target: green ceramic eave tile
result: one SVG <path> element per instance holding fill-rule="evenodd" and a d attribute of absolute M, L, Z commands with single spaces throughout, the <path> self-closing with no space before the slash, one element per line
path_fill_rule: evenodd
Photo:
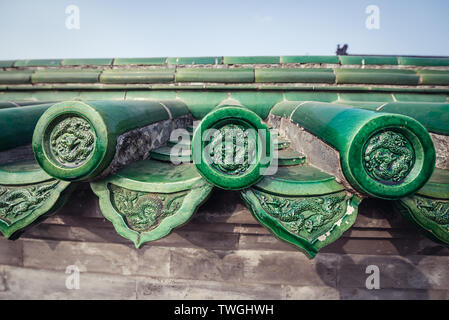
<path fill-rule="evenodd" d="M 357 216 L 358 206 L 361 200 L 358 197 L 349 195 L 345 192 L 335 193 L 327 195 L 321 195 L 313 197 L 287 197 L 280 195 L 274 195 L 249 188 L 241 192 L 241 196 L 249 208 L 253 216 L 258 221 L 277 237 L 282 240 L 298 247 L 310 258 L 314 258 L 320 249 L 336 240 L 354 224 Z M 331 204 L 331 207 L 323 207 L 322 204 Z"/>
<path fill-rule="evenodd" d="M 339 57 L 341 64 L 346 65 L 397 65 L 398 63 L 397 57 L 371 56 L 339 56 Z"/>
<path fill-rule="evenodd" d="M 37 100 L 40 101 L 55 101 L 72 100 L 76 100 L 79 98 L 80 92 L 71 90 L 64 91 L 58 90 L 60 91 L 52 90 L 43 90 L 39 91 L 36 91 L 31 93 L 32 98 Z"/>
<path fill-rule="evenodd" d="M 259 68 L 255 70 L 255 81 L 258 82 L 285 82 L 283 83 L 292 82 L 319 83 L 334 83 L 336 78 L 332 69 L 301 69 L 273 68 L 269 68 L 261 69 Z"/>
<path fill-rule="evenodd" d="M 308 102 L 302 103 L 298 102 L 298 106 L 290 117 L 291 121 L 319 138 L 338 151 L 340 155 L 340 166 L 344 175 L 353 188 L 364 194 L 385 199 L 397 199 L 412 194 L 421 188 L 431 176 L 435 165 L 435 150 L 430 136 L 426 129 L 417 121 L 401 114 L 394 114 L 367 110 L 341 105 L 317 102 Z M 370 165 L 370 157 L 360 157 L 367 152 L 368 143 L 379 149 L 379 144 L 387 146 L 389 139 L 402 139 L 410 144 L 400 151 L 408 155 L 409 161 L 407 166 L 408 172 L 402 171 L 403 179 L 399 180 L 387 175 L 383 179 L 373 175 L 364 167 Z M 382 135 L 378 140 L 373 140 L 373 134 Z M 420 159 L 419 163 L 411 162 L 412 159 Z M 378 173 L 382 175 L 383 169 L 376 169 Z M 375 141 L 380 141 L 376 146 Z M 387 132 L 384 128 L 390 128 Z"/>
<path fill-rule="evenodd" d="M 20 161 L 4 164 L 0 164 L 0 185 L 20 185 L 31 184 L 45 181 L 53 179 L 53 178 L 40 168 L 37 162 L 33 159 L 34 160 L 26 160 Z"/>
<path fill-rule="evenodd" d="M 375 111 L 380 107 L 386 104 L 385 102 L 376 102 L 356 101 L 348 101 L 338 100 L 340 101 L 335 101 L 332 103 L 340 104 L 348 106 L 351 106 L 359 108 L 364 109 Z"/>
<path fill-rule="evenodd" d="M 428 57 L 430 58 L 424 57 L 398 57 L 400 66 L 401 65 L 405 65 L 422 66 L 449 66 L 449 58 L 436 58 Z"/>
<path fill-rule="evenodd" d="M 231 83 L 254 82 L 254 69 L 224 69 L 184 68 L 178 68 L 176 71 L 176 77 L 175 75 L 176 82 L 208 82 Z"/>
<path fill-rule="evenodd" d="M 282 92 L 263 92 L 255 91 L 257 92 L 245 91 L 238 91 L 236 92 L 231 92 L 230 97 L 240 102 L 244 107 L 249 109 L 259 115 L 262 119 L 266 119 L 268 116 L 272 107 L 277 103 L 283 100 Z"/>
<path fill-rule="evenodd" d="M 63 59 L 61 63 L 62 66 L 94 66 L 107 65 L 111 65 L 113 60 L 111 57 L 111 59 L 107 58 L 99 58 L 97 59 Z"/>
<path fill-rule="evenodd" d="M 297 101 L 286 101 L 282 103 L 278 103 L 272 108 L 270 113 L 277 116 L 286 118 L 290 118 L 293 112 L 298 106 L 301 103 Z"/>
<path fill-rule="evenodd" d="M 178 91 L 177 95 L 180 99 L 186 103 L 193 117 L 197 119 L 201 119 L 211 111 L 218 105 L 223 101 L 228 98 L 227 92 L 215 91 L 204 91 L 200 90 L 198 91 Z"/>
<path fill-rule="evenodd" d="M 162 91 L 156 90 L 128 90 L 126 93 L 126 100 L 140 100 L 144 99 L 157 100 L 161 100 L 176 99 L 176 91 L 172 91 L 166 90 Z"/>
<path fill-rule="evenodd" d="M 419 85 L 419 77 L 414 71 L 410 70 L 395 70 L 373 69 L 334 69 L 336 74 L 337 80 L 337 84 L 379 84 L 402 85 Z"/>
<path fill-rule="evenodd" d="M 8 68 L 13 66 L 15 62 L 15 60 L 1 60 L 0 63 L 0 68 Z"/>
<path fill-rule="evenodd" d="M 394 97 L 396 101 L 401 102 L 447 102 L 447 96 L 442 94 L 423 94 L 403 93 L 393 93 Z"/>
<path fill-rule="evenodd" d="M 178 65 L 183 65 L 202 64 L 211 64 L 213 65 L 222 64 L 223 57 L 172 57 L 167 59 L 167 64 Z"/>
<path fill-rule="evenodd" d="M 52 179 L 47 181 L 31 184 L 17 186 L 9 185 L 0 185 L 0 231 L 7 239 L 16 240 L 27 229 L 43 221 L 45 218 L 54 213 L 64 204 L 75 187 L 75 185 L 68 182 Z M 9 201 L 12 197 L 15 201 Z"/>
<path fill-rule="evenodd" d="M 18 60 L 14 63 L 14 67 L 35 67 L 40 66 L 53 67 L 60 66 L 62 60 L 60 59 L 34 59 L 30 60 Z"/>
<path fill-rule="evenodd" d="M 226 64 L 276 64 L 280 63 L 280 57 L 276 56 L 234 56 L 232 57 L 224 57 L 223 59 L 223 63 Z"/>
<path fill-rule="evenodd" d="M 32 71 L 1 71 L 0 74 L 0 84 L 21 84 L 30 83 Z"/>
<path fill-rule="evenodd" d="M 160 103 L 170 111 L 170 114 L 173 119 L 183 116 L 187 115 L 190 113 L 188 107 L 182 100 L 178 99 L 176 100 L 163 100 L 157 101 Z"/>
<path fill-rule="evenodd" d="M 98 82 L 101 71 L 89 70 L 38 70 L 33 73 L 31 78 L 33 83 L 94 83 Z"/>
<path fill-rule="evenodd" d="M 186 163 L 191 162 L 192 159 L 191 154 L 191 149 L 189 148 L 183 148 L 180 152 L 176 153 L 172 147 L 167 146 L 163 146 L 156 149 L 150 151 L 150 155 L 151 159 L 153 159 L 165 162 L 181 162 Z"/>
<path fill-rule="evenodd" d="M 123 100 L 125 99 L 126 91 L 114 91 L 110 90 L 112 91 L 81 91 L 78 98 L 80 100 Z"/>
<path fill-rule="evenodd" d="M 274 194 L 289 196 L 299 196 L 297 195 L 308 196 L 319 195 L 333 193 L 345 190 L 343 186 L 336 182 L 335 177 L 332 176 L 316 168 L 309 165 L 301 165 L 303 166 L 280 167 L 274 175 L 270 176 L 266 176 L 259 182 L 253 186 L 253 188 Z"/>
<path fill-rule="evenodd" d="M 449 70 L 442 71 L 438 70 L 419 70 L 415 71 L 421 76 L 421 84 L 426 85 L 449 85 Z"/>
<path fill-rule="evenodd" d="M 290 141 L 284 138 L 280 137 L 279 136 L 276 142 L 275 149 L 280 150 L 282 150 L 288 148 L 290 145 Z"/>
<path fill-rule="evenodd" d="M 295 165 L 304 164 L 306 159 L 304 155 L 294 150 L 290 149 L 285 149 L 283 150 L 279 150 L 278 153 L 278 158 L 277 158 L 279 167 L 280 166 L 290 166 Z"/>
<path fill-rule="evenodd" d="M 35 101 L 35 100 L 32 96 L 33 92 L 29 91 L 8 91 L 1 94 L 0 95 L 0 101 Z"/>
<path fill-rule="evenodd" d="M 421 123 L 428 131 L 449 136 L 449 103 L 415 102 L 396 102 L 394 103 L 389 103 L 383 106 L 380 110 L 382 112 L 395 113 L 405 115 L 415 119 Z"/>
<path fill-rule="evenodd" d="M 432 176 L 423 188 L 418 191 L 417 190 L 417 194 L 437 199 L 449 199 L 449 170 L 444 170 L 436 167 Z"/>
<path fill-rule="evenodd" d="M 162 57 L 160 58 L 118 58 L 114 59 L 113 64 L 114 65 L 161 65 L 166 63 L 167 58 L 166 57 Z"/>
<path fill-rule="evenodd" d="M 310 63 L 331 64 L 338 64 L 339 62 L 338 56 L 281 56 L 280 58 L 280 62 L 283 63 L 303 63 L 305 64 Z"/>
<path fill-rule="evenodd" d="M 340 100 L 349 101 L 364 101 L 393 102 L 394 100 L 392 94 L 388 93 L 380 93 L 376 92 L 370 93 L 372 92 L 368 93 L 339 93 L 340 99 Z"/>
<path fill-rule="evenodd" d="M 165 69 L 143 70 L 131 70 L 128 69 L 124 70 L 109 70 L 103 71 L 100 77 L 100 82 L 105 83 L 121 83 L 125 84 L 132 83 L 155 83 L 170 82 L 174 81 L 174 77 L 175 73 L 174 69 Z"/>
<path fill-rule="evenodd" d="M 334 92 L 310 92 L 304 91 L 306 92 L 296 91 L 286 91 L 284 94 L 286 100 L 293 101 L 312 101 L 331 102 L 338 99 L 338 93 Z"/>
<path fill-rule="evenodd" d="M 103 215 L 112 222 L 117 232 L 122 236 L 134 242 L 135 246 L 139 247 L 145 242 L 159 239 L 169 234 L 171 230 L 186 223 L 191 217 L 199 206 L 203 203 L 210 193 L 212 186 L 205 182 L 201 177 L 193 164 L 184 164 L 176 166 L 171 164 L 153 160 L 145 160 L 134 163 L 113 175 L 102 181 L 91 183 L 91 187 L 100 200 L 100 208 Z M 126 201 L 131 198 L 135 200 L 131 202 Z"/>

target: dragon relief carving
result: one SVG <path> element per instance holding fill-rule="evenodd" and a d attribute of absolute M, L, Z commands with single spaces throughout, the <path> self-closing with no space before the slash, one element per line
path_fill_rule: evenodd
<path fill-rule="evenodd" d="M 53 181 L 51 182 L 28 186 L 12 187 L 0 186 L 0 219 L 9 225 L 21 219 L 31 213 L 42 205 L 49 197 L 53 189 L 58 185 L 59 181 Z"/>
<path fill-rule="evenodd" d="M 213 167 L 219 171 L 231 175 L 239 175 L 245 173 L 245 172 L 253 162 L 255 158 L 256 142 L 249 130 L 245 130 L 242 126 L 232 124 L 228 124 L 220 128 L 213 136 L 210 143 L 207 146 Z"/>
<path fill-rule="evenodd" d="M 91 154 L 94 148 L 95 136 L 90 124 L 85 119 L 78 117 L 68 117 L 56 125 L 50 135 L 50 144 L 52 153 L 59 163 L 69 167 L 75 167 L 86 161 Z"/>
<path fill-rule="evenodd" d="M 153 193 L 134 191 L 111 184 L 110 185 L 112 203 L 118 212 L 123 215 L 129 228 L 140 233 L 150 231 L 158 226 L 165 218 L 174 214 L 180 208 L 185 197 L 188 191 L 169 194 Z"/>
<path fill-rule="evenodd" d="M 413 198 L 415 202 L 417 207 L 423 215 L 423 216 L 439 225 L 444 226 L 449 232 L 449 201 L 443 201 L 439 200 L 420 197 L 415 195 Z"/>
<path fill-rule="evenodd" d="M 345 192 L 317 197 L 288 198 L 280 197 L 257 191 L 254 192 L 265 212 L 276 219 L 292 233 L 309 237 L 313 234 L 319 234 L 323 232 L 322 227 L 326 226 L 330 223 L 334 223 L 341 219 L 346 213 L 349 197 Z"/>
<path fill-rule="evenodd" d="M 399 183 L 407 177 L 413 166 L 414 162 L 414 152 L 410 143 L 403 135 L 393 131 L 385 131 L 377 134 L 370 138 L 365 148 L 364 155 L 364 162 L 365 168 L 370 176 L 380 182 L 386 184 Z"/>

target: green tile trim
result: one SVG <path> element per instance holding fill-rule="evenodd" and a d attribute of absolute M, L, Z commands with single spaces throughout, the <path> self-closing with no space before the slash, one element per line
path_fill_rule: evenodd
<path fill-rule="evenodd" d="M 100 82 L 105 83 L 120 83 L 124 84 L 133 83 L 153 83 L 170 82 L 174 81 L 175 71 L 174 69 L 170 69 L 138 70 L 130 70 L 109 70 L 103 71 L 100 77 Z"/>
<path fill-rule="evenodd" d="M 239 56 L 236 56 L 232 57 L 224 57 L 223 59 L 223 63 L 226 64 L 276 64 L 280 63 L 280 57 L 276 56 L 255 56 L 251 57 Z"/>
<path fill-rule="evenodd" d="M 294 82 L 317 83 L 335 83 L 335 77 L 334 73 L 332 69 L 309 69 L 277 68 L 267 68 L 263 69 L 255 69 L 255 78 L 256 82 Z"/>
<path fill-rule="evenodd" d="M 338 56 L 281 56 L 280 59 L 280 63 L 303 63 L 305 64 L 310 63 L 331 64 L 339 64 L 339 61 Z"/>
<path fill-rule="evenodd" d="M 419 76 L 412 70 L 396 70 L 374 69 L 334 69 L 337 77 L 337 84 L 379 84 L 402 85 L 419 85 Z"/>
<path fill-rule="evenodd" d="M 401 65 L 425 66 L 449 66 L 449 57 L 439 58 L 416 57 L 398 57 L 399 63 Z"/>
<path fill-rule="evenodd" d="M 202 64 L 211 64 L 213 65 L 222 64 L 223 58 L 224 57 L 172 57 L 167 59 L 167 64 L 180 65 Z"/>
<path fill-rule="evenodd" d="M 0 84 L 23 84 L 30 83 L 32 71 L 1 71 L 0 74 Z"/>
<path fill-rule="evenodd" d="M 39 59 L 41 60 L 35 59 L 31 59 L 33 60 L 18 60 L 14 63 L 14 67 L 32 67 L 41 66 L 52 67 L 56 67 L 61 65 L 61 59 Z"/>
<path fill-rule="evenodd" d="M 398 62 L 397 57 L 391 56 L 387 57 L 381 56 L 339 56 L 340 61 L 342 65 L 398 65 Z"/>
<path fill-rule="evenodd" d="M 388 93 L 381 93 L 373 92 L 375 93 L 370 93 L 366 92 L 368 93 L 341 93 L 339 94 L 340 98 L 340 100 L 351 101 L 370 101 L 389 102 L 393 102 L 394 100 L 392 94 Z"/>
<path fill-rule="evenodd" d="M 394 93 L 394 98 L 399 102 L 403 101 L 406 102 L 447 102 L 447 96 L 442 94 L 421 94 L 405 93 L 407 94 L 401 93 Z"/>
<path fill-rule="evenodd" d="M 5 68 L 12 67 L 14 65 L 15 61 L 16 60 L 3 60 L 1 61 L 0 62 L 0 66 L 1 68 Z"/>
<path fill-rule="evenodd" d="M 185 68 L 178 68 L 176 71 L 176 77 L 175 75 L 176 82 L 212 82 L 229 83 L 254 82 L 254 69 L 207 69 Z"/>
<path fill-rule="evenodd" d="M 289 92 L 285 92 L 284 95 L 286 100 L 293 101 L 312 101 L 331 102 L 338 99 L 338 93 L 334 92 L 297 92 L 291 91 Z"/>
<path fill-rule="evenodd" d="M 33 83 L 94 83 L 98 82 L 101 71 L 89 70 L 69 70 L 62 69 L 58 70 L 38 70 L 33 73 L 31 78 Z"/>
<path fill-rule="evenodd" d="M 96 59 L 66 59 L 62 60 L 61 65 L 64 66 L 84 66 L 82 65 L 89 66 L 110 65 L 111 65 L 113 61 L 113 59 L 111 58 L 100 58 Z"/>
<path fill-rule="evenodd" d="M 441 70 L 417 70 L 416 72 L 420 75 L 421 79 L 421 84 L 426 85 L 449 85 L 449 70 L 439 71 Z"/>
<path fill-rule="evenodd" d="M 160 58 L 118 58 L 114 59 L 113 64 L 114 65 L 161 65 L 166 63 L 167 59 L 166 57 L 162 57 Z"/>

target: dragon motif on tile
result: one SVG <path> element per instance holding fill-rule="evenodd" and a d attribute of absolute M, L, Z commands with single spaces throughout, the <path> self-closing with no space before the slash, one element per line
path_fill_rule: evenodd
<path fill-rule="evenodd" d="M 258 191 L 253 191 L 265 212 L 276 219 L 289 231 L 297 235 L 306 235 L 309 237 L 316 233 L 318 234 L 323 233 L 321 229 L 331 223 L 333 224 L 345 215 L 347 208 L 349 197 L 345 192 L 317 197 L 280 197 Z"/>
<path fill-rule="evenodd" d="M 69 167 L 77 167 L 86 161 L 92 153 L 95 146 L 95 135 L 93 130 L 88 121 L 80 117 L 68 117 L 56 125 L 53 129 L 50 135 L 50 145 L 51 151 L 56 160 L 63 165 Z"/>
<path fill-rule="evenodd" d="M 410 172 L 414 163 L 414 151 L 409 141 L 402 134 L 392 131 L 383 131 L 372 136 L 367 143 L 364 152 L 364 166 L 370 176 L 381 183 L 388 184 L 396 184 L 402 182 Z"/>
<path fill-rule="evenodd" d="M 41 206 L 50 196 L 52 192 L 56 187 L 60 181 L 54 181 L 27 186 L 0 186 L 0 219 L 8 225 L 10 225 L 28 215 Z"/>
<path fill-rule="evenodd" d="M 111 184 L 109 186 L 111 192 L 112 204 L 119 213 L 123 215 L 129 228 L 140 233 L 152 230 L 158 226 L 162 221 L 164 219 L 174 214 L 181 206 L 185 196 L 187 195 L 188 191 L 169 194 L 157 193 L 150 193 L 130 190 Z"/>
<path fill-rule="evenodd" d="M 251 136 L 250 132 L 241 126 L 233 124 L 229 124 L 220 128 L 213 136 L 210 143 L 207 146 L 212 163 L 212 166 L 219 171 L 231 175 L 239 175 L 245 173 L 253 162 L 255 158 L 256 143 L 255 139 Z"/>
<path fill-rule="evenodd" d="M 415 202 L 417 207 L 423 215 L 423 216 L 439 225 L 445 226 L 449 232 L 449 201 L 444 201 L 435 199 L 431 199 L 418 196 L 415 195 L 413 198 Z"/>

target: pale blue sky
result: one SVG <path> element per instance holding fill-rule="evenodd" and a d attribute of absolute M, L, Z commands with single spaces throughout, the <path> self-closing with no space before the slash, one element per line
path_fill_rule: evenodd
<path fill-rule="evenodd" d="M 207 56 L 240 55 L 334 55 L 337 44 L 348 43 L 350 54 L 449 55 L 449 0 L 317 0 L 313 1 L 291 0 L 204 0 L 164 1 L 52 0 L 0 0 L 0 32 L 1 42 L 0 59 L 80 58 L 111 57 Z M 368 30 L 365 26 L 366 17 L 365 8 L 369 5 L 377 5 L 380 10 L 380 30 Z M 65 8 L 72 4 L 80 8 L 80 30 L 68 30 L 65 25 L 66 17 Z"/>

